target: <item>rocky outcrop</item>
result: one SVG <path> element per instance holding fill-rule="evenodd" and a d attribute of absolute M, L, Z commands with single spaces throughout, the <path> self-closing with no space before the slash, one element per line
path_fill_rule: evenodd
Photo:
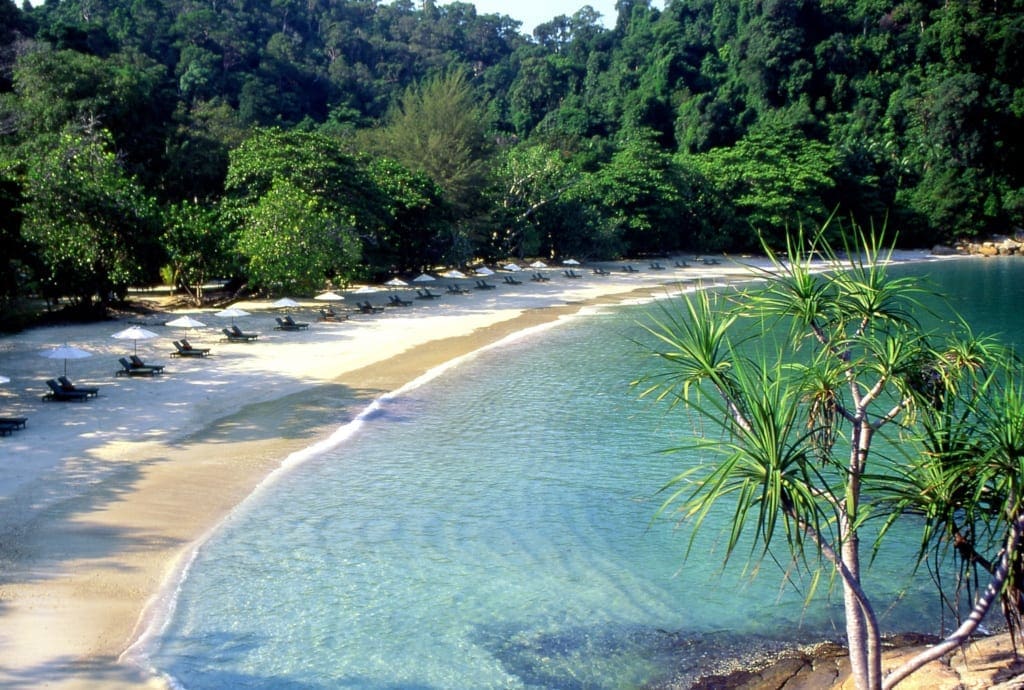
<path fill-rule="evenodd" d="M 929 664 L 899 684 L 897 690 L 1024 690 L 1024 660 L 1018 657 L 1008 633 L 975 640 L 962 649 Z M 706 677 L 691 686 L 691 690 L 820 690 L 850 690 L 854 687 L 844 649 L 837 645 L 826 644 L 785 653 L 763 668 L 739 671 L 725 675 Z M 892 649 L 884 654 L 883 670 L 894 668 L 926 648 L 920 641 L 907 637 L 899 640 L 891 640 Z"/>
<path fill-rule="evenodd" d="M 990 256 L 1009 256 L 1024 255 L 1024 231 L 1020 231 L 1014 237 L 1000 236 L 994 237 L 987 241 L 973 242 L 960 242 L 954 247 L 943 245 L 936 245 L 932 250 L 933 254 L 939 256 L 955 254 L 960 254 Z"/>

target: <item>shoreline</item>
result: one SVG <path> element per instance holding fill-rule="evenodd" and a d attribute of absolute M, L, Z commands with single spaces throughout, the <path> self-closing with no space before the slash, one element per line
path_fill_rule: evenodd
<path fill-rule="evenodd" d="M 749 267 L 727 264 L 602 278 L 585 274 L 585 281 L 554 278 L 552 284 L 512 286 L 442 300 L 339 324 L 314 324 L 308 332 L 276 335 L 266 326 L 278 312 L 265 312 L 258 326 L 243 322 L 243 329 L 261 331 L 270 343 L 218 344 L 178 331 L 161 333 L 160 346 L 140 341 L 140 356 L 167 364 L 169 374 L 151 380 L 112 379 L 111 364 L 128 343 L 107 340 L 118 323 L 49 327 L 0 339 L 0 373 L 19 376 L 13 387 L 26 385 L 14 411 L 8 396 L 2 397 L 3 414 L 27 412 L 30 427 L 0 441 L 0 453 L 31 466 L 22 474 L 0 480 L 0 569 L 0 685 L 11 688 L 164 688 L 167 682 L 126 661 L 125 653 L 147 632 L 174 576 L 202 540 L 296 453 L 324 440 L 373 401 L 440 366 L 529 329 L 551 323 L 589 307 L 663 296 L 684 280 L 742 281 L 756 278 Z M 100 351 L 103 355 L 71 362 L 69 374 L 77 383 L 102 386 L 101 397 L 83 404 L 35 403 L 41 381 L 57 370 L 57 363 L 37 357 L 41 343 L 58 346 L 64 340 Z M 166 358 L 166 342 L 183 334 L 215 352 L 209 360 L 188 362 Z M 933 258 L 917 251 L 906 260 Z M 23 460 L 9 450 L 22 449 Z"/>

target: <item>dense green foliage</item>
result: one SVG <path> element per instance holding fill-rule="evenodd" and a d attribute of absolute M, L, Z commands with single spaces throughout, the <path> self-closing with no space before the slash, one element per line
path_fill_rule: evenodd
<path fill-rule="evenodd" d="M 129 184 L 145 219 L 127 216 L 109 231 L 139 245 L 137 267 L 92 262 L 105 275 L 96 288 L 156 278 L 154 262 L 187 281 L 180 245 L 183 202 L 220 216 L 217 257 L 200 274 L 222 273 L 274 291 L 291 280 L 350 279 L 448 262 L 531 253 L 604 257 L 622 253 L 750 249 L 759 233 L 777 243 L 798 223 L 816 224 L 833 211 L 864 224 L 889 221 L 909 244 L 1011 231 L 1024 223 L 1021 156 L 1024 134 L 1024 1 L 854 0 L 668 0 L 660 10 L 646 0 L 620 0 L 612 29 L 588 6 L 540 26 L 528 37 L 510 17 L 477 13 L 472 4 L 373 0 L 249 3 L 238 0 L 50 0 L 36 8 L 0 0 L 0 208 L 0 235 L 9 249 L 0 299 L 48 289 L 85 298 L 48 253 L 39 213 L 57 214 L 68 190 L 43 170 L 68 140 L 102 130 L 108 168 L 91 183 L 115 185 L 107 195 L 122 198 Z M 313 266 L 291 266 L 274 243 L 295 238 L 289 224 L 323 255 Z M 293 160 L 338 165 L 338 179 L 310 180 L 288 168 Z M 259 194 L 237 187 L 242 165 L 266 181 Z M 261 155 L 242 164 L 252 138 L 263 141 Z M 96 232 L 101 227 L 77 221 L 67 231 Z"/>

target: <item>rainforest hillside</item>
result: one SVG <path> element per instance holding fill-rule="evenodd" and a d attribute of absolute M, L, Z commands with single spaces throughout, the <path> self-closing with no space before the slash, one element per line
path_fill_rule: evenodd
<path fill-rule="evenodd" d="M 436 265 L 522 255 L 597 257 L 677 251 L 745 250 L 832 218 L 831 232 L 886 224 L 906 246 L 1012 231 L 1024 223 L 1024 0 L 668 0 L 662 11 L 645 0 L 620 0 L 612 29 L 589 7 L 553 19 L 526 36 L 509 16 L 478 14 L 471 3 L 350 0 L 49 0 L 36 7 L 0 0 L 0 239 L 4 246 L 0 298 L 8 305 L 29 294 L 87 303 L 115 299 L 129 285 L 169 278 L 187 286 L 218 275 L 270 292 L 303 289 Z"/>

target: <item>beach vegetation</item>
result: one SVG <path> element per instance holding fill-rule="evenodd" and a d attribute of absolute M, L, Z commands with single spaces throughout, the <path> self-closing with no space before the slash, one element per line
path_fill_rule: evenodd
<path fill-rule="evenodd" d="M 106 0 L 69 0 L 22 5 L 0 0 L 0 157 L 11 212 L 3 227 L 21 257 L 4 284 L 12 299 L 61 293 L 39 243 L 38 207 L 65 194 L 55 178 L 30 174 L 67 131 L 102 130 L 119 170 L 156 208 L 157 229 L 133 222 L 142 261 L 131 282 L 154 283 L 162 266 L 181 263 L 179 231 L 169 227 L 184 202 L 220 211 L 222 224 L 237 241 L 228 244 L 229 260 L 215 264 L 233 284 L 268 290 L 282 280 L 378 278 L 442 263 L 531 255 L 611 259 L 632 255 L 758 250 L 760 238 L 782 251 L 788 227 L 819 224 L 834 210 L 864 226 L 891 220 L 906 247 L 1009 233 L 1023 225 L 1024 71 L 1017 40 L 1024 29 L 1024 0 L 990 3 L 829 1 L 675 0 L 660 7 L 646 0 L 618 3 L 615 17 L 602 17 L 589 6 L 529 29 L 507 15 L 480 13 L 469 3 L 245 3 L 229 0 L 209 6 L 159 0 L 127 9 Z M 302 205 L 301 195 L 318 206 L 305 215 L 292 205 L 290 215 L 335 238 L 306 238 L 311 246 L 334 247 L 310 276 L 285 276 L 289 263 L 260 261 L 253 243 L 238 243 L 258 216 L 281 218 L 286 198 Z"/>
<path fill-rule="evenodd" d="M 246 263 L 246 273 L 254 289 L 314 292 L 330 280 L 343 284 L 354 276 L 360 255 L 359 228 L 379 229 L 385 221 L 383 197 L 363 166 L 319 135 L 295 130 L 287 132 L 275 128 L 258 131 L 231 153 L 223 211 L 226 221 L 234 228 L 238 253 Z"/>
<path fill-rule="evenodd" d="M 161 270 L 165 283 L 183 291 L 195 306 L 203 305 L 203 286 L 210 280 L 232 273 L 231 261 L 235 255 L 232 249 L 232 236 L 225 225 L 219 208 L 202 202 L 186 200 L 166 207 L 163 223 L 164 233 L 161 239 L 167 253 L 166 271 Z"/>
<path fill-rule="evenodd" d="M 637 382 L 648 396 L 696 411 L 705 430 L 685 448 L 700 459 L 666 483 L 663 510 L 699 533 L 711 512 L 723 506 L 732 517 L 725 551 L 727 563 L 744 544 L 755 563 L 767 558 L 808 574 L 810 583 L 832 582 L 844 602 L 847 647 L 857 689 L 889 688 L 925 664 L 967 642 L 992 608 L 1001 606 L 1014 633 L 1021 631 L 1024 517 L 1024 390 L 1018 376 L 1020 363 L 999 340 L 975 334 L 948 304 L 932 310 L 937 298 L 914 278 L 893 276 L 887 265 L 892 247 L 881 233 L 860 233 L 838 253 L 821 232 L 814 237 L 791 236 L 785 253 L 775 254 L 766 241 L 764 249 L 772 259 L 761 286 L 718 296 L 706 290 L 684 296 L 648 325 L 664 369 Z M 875 601 L 864 585 L 864 572 L 896 525 L 919 533 L 918 569 L 933 576 L 938 595 L 958 624 L 938 645 L 883 675 L 881 612 L 891 603 Z M 818 251 L 836 263 L 833 272 L 812 272 L 811 259 Z"/>
<path fill-rule="evenodd" d="M 96 300 L 101 308 L 125 297 L 128 287 L 144 280 L 159 268 L 163 254 L 157 239 L 158 219 L 156 201 L 147 195 L 139 182 L 125 170 L 114 150 L 110 134 L 90 123 L 81 129 L 70 127 L 49 141 L 49 147 L 30 156 L 25 164 L 25 178 L 31 183 L 24 189 L 22 231 L 25 238 L 37 252 L 40 260 L 39 291 L 48 298 L 69 297 L 77 309 L 88 313 Z"/>

